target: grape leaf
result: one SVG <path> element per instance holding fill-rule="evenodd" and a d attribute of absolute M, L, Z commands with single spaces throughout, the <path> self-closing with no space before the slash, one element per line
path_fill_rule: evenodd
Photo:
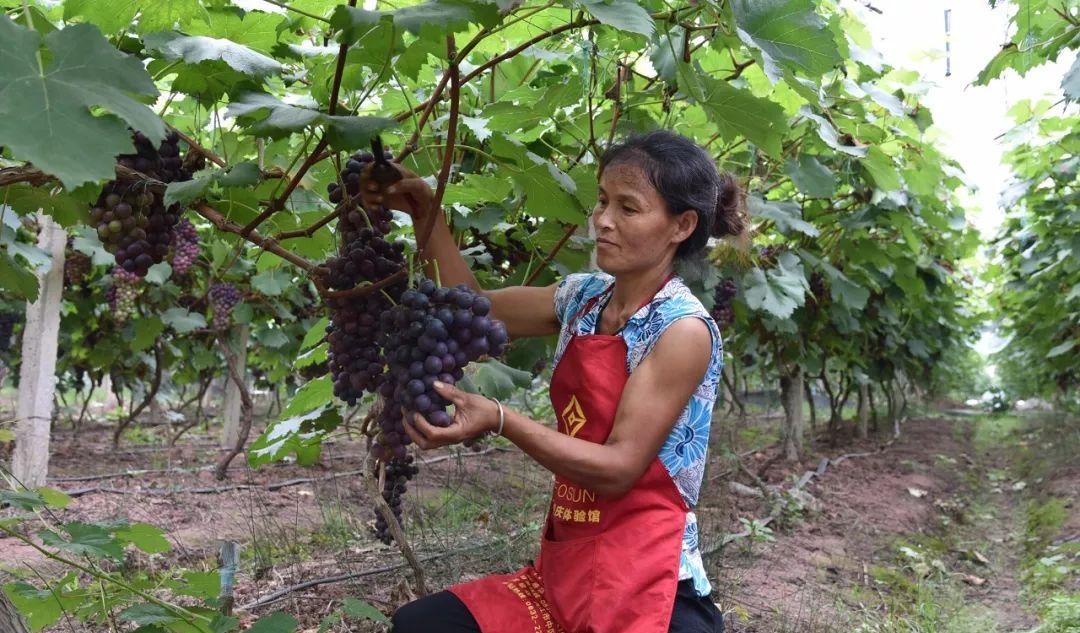
<path fill-rule="evenodd" d="M 849 145 L 840 142 L 839 136 L 834 126 L 826 119 L 822 116 L 816 113 L 808 106 L 803 106 L 799 111 L 799 115 L 809 119 L 815 123 L 818 131 L 818 135 L 829 147 L 853 156 L 860 157 L 866 156 L 868 149 L 864 147 Z"/>
<path fill-rule="evenodd" d="M 155 97 L 159 93 L 140 61 L 116 50 L 94 26 L 83 24 L 68 27 L 45 35 L 46 54 L 38 55 L 42 39 L 38 33 L 17 25 L 5 15 L 0 15 L 0 107 L 0 144 L 7 146 L 15 157 L 32 162 L 40 169 L 55 176 L 69 189 L 113 176 L 116 155 L 133 151 L 128 125 L 141 131 L 156 143 L 165 137 L 164 125 L 152 110 L 128 95 Z M 108 113 L 91 113 L 100 107 Z"/>
<path fill-rule="evenodd" d="M 139 549 L 147 553 L 159 553 L 171 551 L 171 545 L 160 528 L 146 523 L 135 523 L 117 530 L 113 533 L 120 542 L 133 544 Z"/>
<path fill-rule="evenodd" d="M 276 612 L 258 619 L 247 631 L 247 633 L 292 633 L 298 625 L 298 621 L 290 615 L 282 612 Z"/>
<path fill-rule="evenodd" d="M 44 544 L 62 550 L 81 555 L 85 554 L 94 558 L 110 558 L 119 561 L 123 556 L 122 545 L 106 530 L 101 526 L 76 522 L 64 524 L 64 529 L 71 540 L 66 540 L 51 530 L 42 530 L 37 533 Z"/>
<path fill-rule="evenodd" d="M 819 198 L 831 197 L 835 192 L 837 183 L 835 174 L 810 154 L 802 154 L 796 159 L 789 159 L 785 162 L 784 170 L 798 189 L 808 197 Z"/>
<path fill-rule="evenodd" d="M 283 15 L 248 10 L 243 16 L 228 10 L 210 10 L 204 17 L 183 31 L 191 35 L 203 35 L 222 38 L 247 46 L 264 53 L 272 53 L 278 43 L 279 31 L 286 19 Z"/>
<path fill-rule="evenodd" d="M 746 202 L 747 210 L 750 215 L 769 219 L 773 221 L 781 232 L 785 234 L 796 231 L 812 237 L 819 235 L 819 231 L 816 227 L 802 219 L 802 211 L 799 204 L 792 202 L 766 201 L 756 196 L 748 196 Z"/>
<path fill-rule="evenodd" d="M 333 399 L 333 383 L 330 376 L 322 376 L 304 384 L 291 398 L 281 414 L 286 417 L 292 417 L 312 411 L 324 406 Z"/>
<path fill-rule="evenodd" d="M 247 128 L 253 135 L 281 138 L 312 125 L 327 125 L 329 142 L 333 147 L 347 150 L 367 146 L 375 135 L 399 125 L 393 118 L 377 117 L 333 116 L 314 109 L 314 103 L 309 103 L 310 107 L 287 104 L 268 94 L 251 92 L 238 98 L 228 107 L 228 114 L 246 121 Z"/>
<path fill-rule="evenodd" d="M 1062 81 L 1062 89 L 1066 97 L 1075 101 L 1080 99 L 1080 56 L 1079 54 Z"/>
<path fill-rule="evenodd" d="M 342 5 L 337 6 L 330 19 L 331 26 L 342 31 L 342 40 L 347 43 L 353 43 L 366 34 L 384 18 L 392 20 L 395 29 L 408 31 L 416 36 L 425 30 L 450 33 L 466 29 L 469 24 L 492 25 L 498 21 L 499 17 L 497 7 L 488 3 L 469 0 L 461 0 L 440 2 L 432 0 L 386 12 L 366 10 Z"/>
<path fill-rule="evenodd" d="M 39 492 L 26 490 L 18 491 L 4 490 L 0 490 L 0 507 L 7 505 L 23 510 L 29 511 L 46 505 L 45 500 Z"/>
<path fill-rule="evenodd" d="M 134 334 L 131 340 L 131 349 L 134 351 L 142 351 L 150 348 L 162 333 L 164 329 L 164 324 L 160 318 L 156 316 L 145 316 L 136 320 L 133 324 Z"/>
<path fill-rule="evenodd" d="M 746 303 L 751 309 L 765 311 L 779 319 L 788 319 L 796 308 L 805 302 L 805 292 L 809 287 L 804 275 L 801 262 L 793 253 L 783 253 L 780 257 L 776 268 L 766 271 L 756 267 L 751 270 L 743 277 L 741 285 L 744 290 Z"/>
<path fill-rule="evenodd" d="M 268 296 L 277 296 L 290 286 L 292 277 L 287 271 L 279 268 L 264 271 L 254 276 L 251 281 L 252 287 L 259 292 Z"/>
<path fill-rule="evenodd" d="M 687 64 L 680 64 L 680 71 L 687 89 L 693 97 L 709 115 L 709 119 L 716 124 L 721 134 L 725 139 L 733 141 L 745 138 L 772 156 L 779 157 L 782 152 L 781 142 L 788 128 L 783 108 L 775 102 L 757 97 L 747 90 L 733 87 L 726 82 L 716 79 L 704 73 L 689 73 Z"/>
<path fill-rule="evenodd" d="M 138 32 L 143 33 L 181 28 L 189 24 L 195 19 L 204 15 L 205 11 L 199 0 L 169 0 L 165 2 L 154 0 L 124 0 L 104 2 L 100 0 L 64 0 L 64 18 L 69 21 L 76 17 L 81 17 L 98 26 L 107 33 L 114 33 L 131 27 L 134 22 Z M 139 13 L 139 20 L 135 21 L 135 15 Z"/>
<path fill-rule="evenodd" d="M 862 160 L 862 164 L 869 174 L 875 185 L 880 189 L 886 191 L 892 191 L 900 189 L 902 182 L 894 164 L 891 158 L 877 147 L 872 147 Z"/>
<path fill-rule="evenodd" d="M 39 290 L 37 277 L 14 260 L 11 256 L 5 252 L 0 254 L 0 287 L 10 292 L 14 296 L 29 302 L 37 301 Z"/>
<path fill-rule="evenodd" d="M 201 328 L 205 328 L 207 324 L 205 317 L 201 314 L 190 311 L 182 307 L 175 306 L 165 311 L 161 314 L 161 318 L 165 325 L 169 326 L 178 334 L 185 334 Z"/>
<path fill-rule="evenodd" d="M 80 606 L 87 597 L 84 590 L 66 591 L 62 588 L 67 586 L 69 578 L 65 578 L 63 582 L 54 582 L 52 588 L 40 589 L 23 582 L 14 582 L 3 586 L 4 592 L 16 608 L 25 618 L 32 631 L 37 632 L 59 620 L 65 612 L 72 612 Z"/>
<path fill-rule="evenodd" d="M 300 350 L 306 350 L 320 342 L 326 335 L 326 328 L 329 323 L 328 317 L 322 317 L 308 330 L 301 344 Z"/>
<path fill-rule="evenodd" d="M 65 508 L 71 503 L 71 497 L 59 490 L 47 487 L 36 488 L 38 493 L 47 505 L 54 508 Z"/>
<path fill-rule="evenodd" d="M 156 624 L 168 624 L 176 622 L 181 618 L 159 605 L 152 603 L 140 603 L 131 606 L 120 612 L 119 617 L 122 620 L 132 622 L 141 626 Z"/>
<path fill-rule="evenodd" d="M 841 58 L 831 31 L 815 11 L 815 3 L 811 0 L 735 0 L 731 5 L 737 24 L 738 35 L 747 45 L 761 51 L 766 71 L 772 78 L 781 75 L 775 68 L 778 63 L 816 79 L 839 63 Z"/>
<path fill-rule="evenodd" d="M 503 399 L 512 395 L 515 389 L 530 386 L 532 379 L 531 374 L 508 366 L 494 359 L 470 365 L 468 374 L 477 391 L 485 396 Z"/>
<path fill-rule="evenodd" d="M 1046 358 L 1052 358 L 1064 354 L 1074 348 L 1078 343 L 1077 339 L 1072 339 L 1054 347 L 1047 352 Z"/>
<path fill-rule="evenodd" d="M 343 600 L 343 606 L 342 610 L 349 618 L 360 618 L 364 620 L 380 623 L 390 623 L 389 619 L 368 602 L 351 597 L 345 597 Z"/>
<path fill-rule="evenodd" d="M 147 35 L 143 38 L 145 45 L 150 49 L 158 52 L 168 61 L 180 60 L 191 65 L 212 60 L 220 60 L 238 72 L 255 77 L 263 77 L 281 72 L 283 66 L 278 62 L 249 48 L 226 39 L 221 39 L 204 36 L 185 36 L 177 33 L 164 32 Z"/>
<path fill-rule="evenodd" d="M 655 24 L 649 12 L 638 3 L 630 0 L 617 0 L 613 1 L 597 0 L 579 0 L 579 4 L 603 24 L 617 28 L 621 30 L 640 34 L 650 38 L 655 31 Z"/>

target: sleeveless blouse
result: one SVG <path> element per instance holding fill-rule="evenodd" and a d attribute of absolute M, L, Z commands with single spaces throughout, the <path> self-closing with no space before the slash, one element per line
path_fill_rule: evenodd
<path fill-rule="evenodd" d="M 696 593 L 704 597 L 711 592 L 711 585 L 706 575 L 700 551 L 697 519 L 693 509 L 697 504 L 706 461 L 713 406 L 716 400 L 723 366 L 723 345 L 718 327 L 708 312 L 677 275 L 667 283 L 650 302 L 632 315 L 618 335 L 622 336 L 627 346 L 627 370 L 630 375 L 654 347 L 663 332 L 675 321 L 688 317 L 700 318 L 706 323 L 712 335 L 712 346 L 709 366 L 702 381 L 689 399 L 658 455 L 690 510 L 687 515 L 680 559 L 679 580 L 692 579 Z M 569 341 L 571 333 L 569 321 L 589 299 L 602 293 L 613 281 L 612 276 L 602 272 L 569 274 L 558 285 L 555 296 L 555 311 L 562 325 L 552 368 L 557 365 Z M 581 316 L 573 333 L 580 335 L 594 334 L 601 305 L 598 301 L 589 311 Z"/>

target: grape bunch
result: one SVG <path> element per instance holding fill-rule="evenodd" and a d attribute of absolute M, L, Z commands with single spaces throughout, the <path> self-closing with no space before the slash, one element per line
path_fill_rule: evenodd
<path fill-rule="evenodd" d="M 402 499 L 407 487 L 407 482 L 413 478 L 419 470 L 410 454 L 400 458 L 396 457 L 386 462 L 385 471 L 385 479 L 381 493 L 399 524 L 402 522 Z M 375 530 L 377 538 L 384 543 L 389 545 L 393 538 L 387 523 L 381 514 L 376 513 L 375 524 Z"/>
<path fill-rule="evenodd" d="M 118 266 L 141 277 L 145 275 L 150 266 L 164 260 L 168 253 L 173 236 L 173 230 L 182 212 L 178 204 L 165 208 L 163 194 L 153 192 L 143 183 L 129 183 L 111 181 L 106 184 L 91 211 L 91 218 L 106 249 L 114 255 Z M 183 161 L 179 154 L 179 136 L 173 131 L 156 149 L 148 138 L 140 132 L 133 132 L 133 141 L 137 153 L 120 155 L 116 160 L 119 164 L 166 183 L 191 180 L 191 173 L 183 168 Z"/>
<path fill-rule="evenodd" d="M 15 326 L 22 322 L 23 318 L 22 314 L 15 312 L 0 312 L 0 351 L 5 352 L 10 351 Z"/>
<path fill-rule="evenodd" d="M 823 274 L 819 271 L 815 271 L 811 275 L 809 282 L 810 290 L 816 301 L 820 303 L 822 301 L 827 297 L 828 289 L 826 281 Z"/>
<path fill-rule="evenodd" d="M 74 287 L 79 286 L 85 281 L 86 277 L 92 270 L 92 261 L 89 256 L 79 251 L 71 250 L 65 259 L 63 275 L 66 287 Z"/>
<path fill-rule="evenodd" d="M 734 321 L 735 315 L 732 303 L 732 299 L 736 296 L 738 289 L 734 280 L 730 278 L 726 278 L 719 283 L 715 288 L 714 293 L 714 304 L 711 313 L 713 318 L 721 329 L 726 327 Z"/>
<path fill-rule="evenodd" d="M 199 241 L 198 234 L 193 224 L 185 218 L 178 223 L 174 232 L 172 268 L 177 275 L 185 275 L 192 267 L 198 255 L 198 245 Z"/>
<path fill-rule="evenodd" d="M 773 244 L 762 247 L 759 250 L 759 257 L 762 262 L 771 263 L 775 261 L 777 256 L 783 251 L 782 246 Z"/>
<path fill-rule="evenodd" d="M 136 306 L 135 302 L 138 296 L 138 287 L 142 277 L 135 273 L 130 272 L 119 266 L 115 266 L 112 272 L 112 284 L 107 293 L 107 299 L 112 311 L 113 319 L 118 323 L 124 323 L 136 314 Z"/>
<path fill-rule="evenodd" d="M 352 405 L 366 392 L 374 393 L 383 377 L 385 362 L 376 341 L 379 315 L 387 311 L 399 299 L 405 287 L 404 281 L 384 287 L 381 291 L 362 296 L 331 299 L 327 302 L 332 311 L 330 321 L 327 327 L 329 346 L 328 358 L 336 396 Z M 358 232 L 354 241 L 347 243 L 341 256 L 328 260 L 327 265 L 330 271 L 327 281 L 332 288 L 344 290 L 352 289 L 362 281 L 374 282 L 394 274 L 405 268 L 404 247 L 402 243 L 391 244 L 376 230 L 365 228 Z"/>
<path fill-rule="evenodd" d="M 231 314 L 235 306 L 240 302 L 241 296 L 237 288 L 232 283 L 213 283 L 209 290 L 209 296 L 213 310 L 212 324 L 215 329 L 222 329 L 228 326 Z"/>
<path fill-rule="evenodd" d="M 434 426 L 448 427 L 453 419 L 445 408 L 450 404 L 434 390 L 433 384 L 437 381 L 452 385 L 462 378 L 465 365 L 486 355 L 499 356 L 505 349 L 508 339 L 504 323 L 490 318 L 491 301 L 463 285 L 452 288 L 439 288 L 430 280 L 423 280 L 416 289 L 404 292 L 398 305 L 381 315 L 380 342 L 387 361 L 388 377 L 379 388 L 379 392 L 392 406 L 423 414 Z M 395 429 L 388 431 L 383 427 L 371 450 L 375 459 L 385 459 L 399 455 L 408 439 Z"/>
<path fill-rule="evenodd" d="M 366 228 L 371 228 L 383 235 L 389 234 L 391 227 L 391 214 L 388 209 L 383 208 L 364 210 L 352 205 L 347 205 L 342 215 L 339 227 L 345 245 L 347 245 L 359 239 L 359 232 Z M 344 188 L 337 182 L 333 182 L 328 185 L 328 197 L 331 203 L 339 204 L 344 201 L 346 192 L 350 197 L 360 194 L 361 173 L 365 165 L 374 161 L 374 154 L 367 152 L 358 152 L 352 155 L 339 175 Z M 393 157 L 387 151 L 385 155 L 388 160 Z"/>
<path fill-rule="evenodd" d="M 151 140 L 141 132 L 134 131 L 132 137 L 136 153 L 119 155 L 117 159 L 118 164 L 137 171 L 163 182 L 185 181 L 191 179 L 191 173 L 183 168 L 183 160 L 180 156 L 179 136 L 175 131 L 171 131 L 156 149 Z"/>

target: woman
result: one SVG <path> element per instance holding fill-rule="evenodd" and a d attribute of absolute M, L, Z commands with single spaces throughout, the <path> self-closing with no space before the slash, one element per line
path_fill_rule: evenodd
<path fill-rule="evenodd" d="M 424 181 L 403 169 L 404 179 L 383 190 L 374 182 L 365 184 L 365 202 L 411 212 L 417 225 L 437 213 L 428 246 L 444 285 L 466 284 L 491 299 L 493 316 L 503 321 L 511 337 L 559 335 L 550 394 L 558 420 L 557 431 L 484 397 L 436 383 L 436 390 L 456 406 L 452 426 L 436 428 L 418 414 L 405 422 L 408 434 L 422 450 L 461 442 L 486 431 L 499 432 L 555 475 L 552 499 L 536 564 L 508 574 L 457 585 L 404 606 L 393 616 L 394 633 L 483 632 L 655 633 L 723 631 L 721 614 L 708 598 L 711 588 L 699 556 L 697 522 L 692 510 L 701 486 L 711 415 L 722 367 L 722 343 L 715 322 L 673 271 L 675 260 L 701 256 L 709 236 L 739 235 L 744 227 L 737 184 L 729 174 L 720 174 L 708 153 L 691 140 L 668 131 L 655 131 L 609 148 L 599 164 L 599 200 L 590 218 L 596 235 L 596 262 L 603 272 L 574 274 L 548 287 L 516 286 L 482 291 L 454 242 L 441 210 L 430 210 L 433 195 Z"/>

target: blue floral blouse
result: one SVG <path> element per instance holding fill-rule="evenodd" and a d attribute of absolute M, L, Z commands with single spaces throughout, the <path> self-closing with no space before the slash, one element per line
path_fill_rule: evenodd
<path fill-rule="evenodd" d="M 723 344 L 717 325 L 708 312 L 679 277 L 674 277 L 657 294 L 652 301 L 632 315 L 620 333 L 627 345 L 627 372 L 632 373 L 654 346 L 668 326 L 683 317 L 696 317 L 706 322 L 712 335 L 711 361 L 704 378 L 690 399 L 660 451 L 659 456 L 691 511 L 687 515 L 680 560 L 679 580 L 692 579 L 697 593 L 704 596 L 711 592 L 711 585 L 706 575 L 700 552 L 697 518 L 693 510 L 698 500 L 706 459 L 713 407 L 717 396 L 723 363 Z M 562 326 L 556 350 L 553 367 L 557 365 L 570 339 L 570 320 L 589 299 L 602 293 L 613 280 L 609 274 L 598 272 L 571 274 L 560 281 L 555 296 L 555 309 Z M 578 321 L 574 333 L 583 335 L 594 334 L 601 306 L 599 300 Z"/>

